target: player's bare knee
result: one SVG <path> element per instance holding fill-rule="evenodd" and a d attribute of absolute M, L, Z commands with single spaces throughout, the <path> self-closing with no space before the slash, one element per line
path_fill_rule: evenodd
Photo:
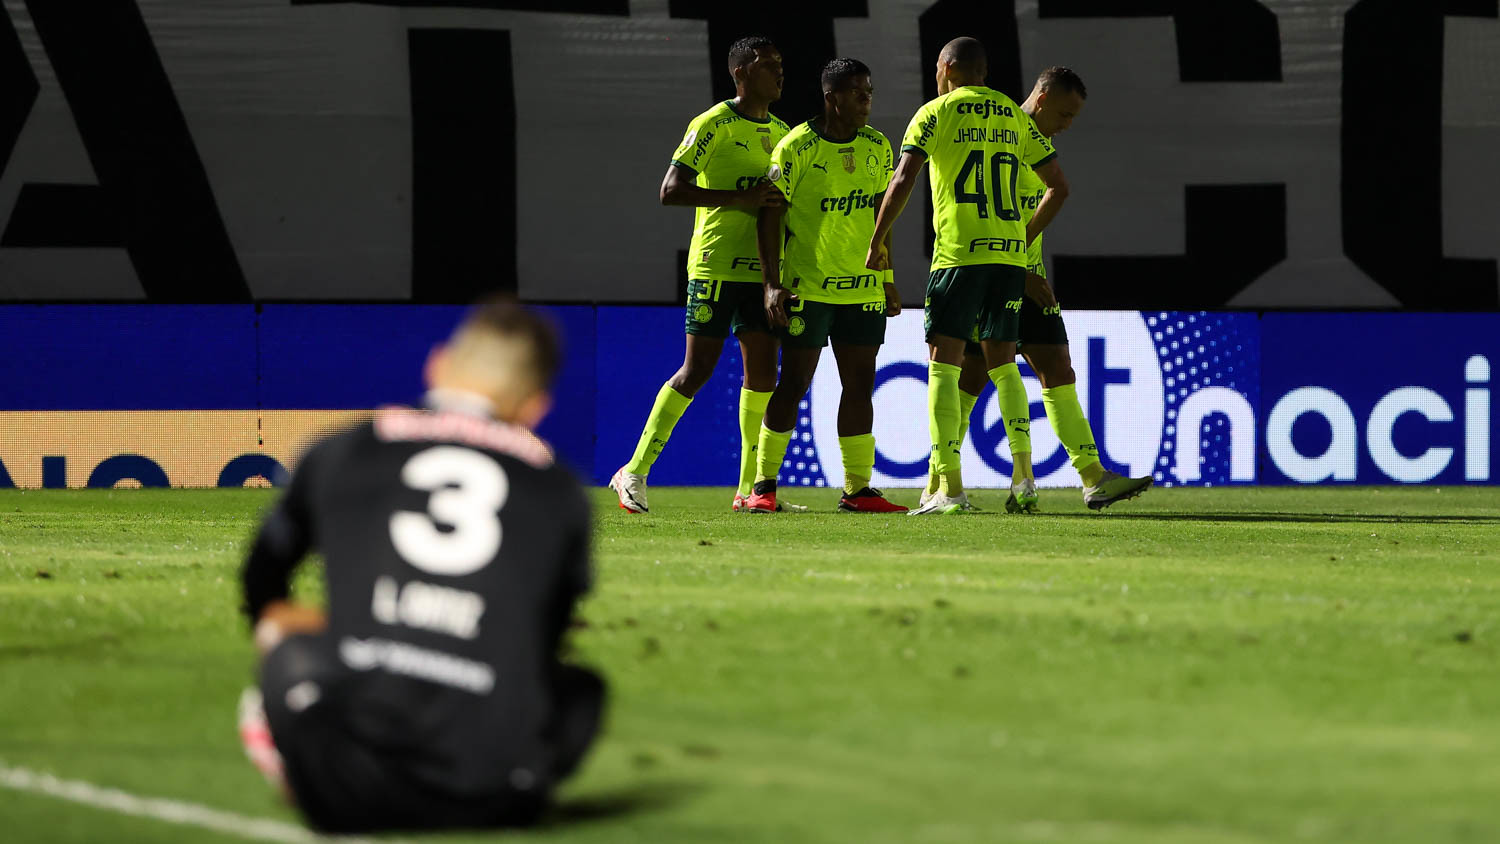
<path fill-rule="evenodd" d="M 711 361 L 705 361 L 699 356 L 688 356 L 681 367 L 667 383 L 671 388 L 686 397 L 691 398 L 705 385 L 712 375 L 717 361 L 717 356 Z"/>

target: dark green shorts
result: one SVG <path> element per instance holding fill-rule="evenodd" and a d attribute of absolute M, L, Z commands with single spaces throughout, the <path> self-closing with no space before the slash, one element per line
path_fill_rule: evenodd
<path fill-rule="evenodd" d="M 1019 314 L 1024 294 L 1026 271 L 1024 267 L 996 264 L 983 264 L 937 269 L 930 274 L 926 295 L 924 315 L 924 331 L 927 338 L 937 335 L 959 338 L 971 338 L 977 326 L 978 340 L 1015 341 L 1019 339 Z"/>
<path fill-rule="evenodd" d="M 1029 297 L 1024 297 L 1020 313 L 1018 351 L 1028 344 L 1039 345 L 1068 345 L 1066 329 L 1060 307 L 1046 310 Z M 978 338 L 978 322 L 965 347 L 965 354 L 969 354 L 982 356 L 982 350 Z"/>
<path fill-rule="evenodd" d="M 855 345 L 880 346 L 884 342 L 886 326 L 885 301 L 857 304 L 836 304 L 798 299 L 788 305 L 789 324 L 786 329 L 777 332 L 784 346 L 791 348 L 822 348 L 831 338 L 834 342 Z"/>
<path fill-rule="evenodd" d="M 764 308 L 763 285 L 753 282 L 693 280 L 688 282 L 685 322 L 685 333 L 695 335 L 722 338 L 745 331 L 770 332 Z"/>

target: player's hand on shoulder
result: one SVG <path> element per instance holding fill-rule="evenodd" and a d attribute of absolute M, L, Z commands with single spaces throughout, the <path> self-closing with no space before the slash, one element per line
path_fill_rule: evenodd
<path fill-rule="evenodd" d="M 899 292 L 895 284 L 891 282 L 887 282 L 883 285 L 885 297 L 885 308 L 884 315 L 889 318 L 899 315 L 902 311 L 902 306 Z"/>
<path fill-rule="evenodd" d="M 1025 294 L 1043 308 L 1047 309 L 1057 307 L 1058 303 L 1048 280 L 1041 276 L 1028 272 L 1026 277 Z"/>
<path fill-rule="evenodd" d="M 787 306 L 797 298 L 791 291 L 784 287 L 767 285 L 765 289 L 764 304 L 768 319 L 773 328 L 782 328 L 787 326 L 789 321 Z"/>
<path fill-rule="evenodd" d="M 776 207 L 784 204 L 781 192 L 775 185 L 769 182 L 762 182 L 754 186 L 737 192 L 739 196 L 736 204 L 747 209 L 756 209 L 764 207 Z"/>

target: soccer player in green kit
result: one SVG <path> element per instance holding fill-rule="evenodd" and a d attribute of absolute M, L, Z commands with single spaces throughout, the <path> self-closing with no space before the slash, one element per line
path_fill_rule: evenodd
<path fill-rule="evenodd" d="M 1038 232 L 1029 244 L 1027 258 L 1027 295 L 1021 306 L 1018 349 L 1041 381 L 1043 402 L 1049 422 L 1083 482 L 1085 504 L 1096 511 L 1121 500 L 1133 498 L 1152 485 L 1151 477 L 1129 478 L 1103 468 L 1091 428 L 1078 399 L 1064 322 L 1043 264 L 1042 235 Z M 1069 68 L 1056 66 L 1044 69 L 1022 107 L 1049 141 L 1068 129 L 1083 107 L 1088 91 L 1078 74 Z M 1026 431 L 1006 429 L 1013 465 L 1012 489 L 1005 506 L 1010 513 L 1038 513 L 1039 496 L 1033 475 L 1028 424 Z M 965 437 L 970 416 L 987 379 L 985 358 L 978 343 L 971 340 L 966 347 L 959 382 L 961 414 L 959 440 Z M 1017 189 L 1024 217 L 1028 219 L 1045 196 L 1046 187 L 1030 168 L 1021 168 Z M 933 470 L 922 501 L 938 491 L 941 477 Z"/>
<path fill-rule="evenodd" d="M 768 205 L 759 211 L 758 236 L 767 318 L 779 335 L 782 349 L 780 377 L 767 407 L 759 436 L 759 468 L 747 507 L 751 513 L 775 512 L 777 477 L 795 427 L 800 400 L 809 389 L 824 346 L 831 340 L 842 386 L 837 426 L 844 471 L 844 491 L 838 509 L 853 512 L 906 512 L 870 486 L 875 458 L 872 399 L 878 350 L 884 340 L 886 319 L 900 312 L 900 301 L 888 269 L 873 272 L 864 267 L 864 250 L 874 229 L 874 214 L 892 173 L 893 151 L 885 135 L 866 126 L 873 96 L 869 67 L 856 60 L 843 58 L 831 60 L 822 71 L 823 114 L 793 129 L 774 149 L 766 178 L 780 190 L 786 205 Z"/>
<path fill-rule="evenodd" d="M 1068 186 L 1051 144 L 1020 106 L 1003 94 L 983 86 L 988 64 L 982 45 L 974 38 L 958 38 L 946 44 L 938 58 L 936 72 L 938 97 L 920 108 L 903 137 L 902 155 L 882 203 L 865 264 L 872 269 L 889 268 L 888 235 L 910 197 L 923 164 L 929 164 L 936 236 L 925 304 L 926 335 L 930 348 L 928 395 L 932 457 L 940 488 L 911 514 L 958 513 L 971 509 L 963 487 L 960 463 L 961 408 L 958 382 L 966 342 L 978 321 L 978 334 L 992 381 L 996 384 L 1008 436 L 1017 437 L 1016 427 L 1029 427 L 1029 410 L 1015 359 L 1021 306 L 1026 285 L 1027 244 L 1051 222 L 1066 197 Z M 1016 187 L 1021 168 L 1030 167 L 1047 188 L 1029 223 L 1024 222 Z"/>
<path fill-rule="evenodd" d="M 777 378 L 777 345 L 767 323 L 762 303 L 761 274 L 756 248 L 756 215 L 759 208 L 782 204 L 781 192 L 763 181 L 773 147 L 790 131 L 788 125 L 768 112 L 769 105 L 780 98 L 783 81 L 782 59 L 776 47 L 765 37 L 746 37 L 731 45 L 727 64 L 736 84 L 736 98 L 717 104 L 693 119 L 668 168 L 659 193 L 662 204 L 695 207 L 695 225 L 688 258 L 689 285 L 685 321 L 686 347 L 683 365 L 660 389 L 632 457 L 609 481 L 624 510 L 647 513 L 647 475 L 693 397 L 710 378 L 729 333 L 737 336 L 745 365 L 739 411 L 741 435 L 740 480 L 732 508 L 738 512 L 749 494 L 757 464 L 755 452 L 761 420 Z"/>

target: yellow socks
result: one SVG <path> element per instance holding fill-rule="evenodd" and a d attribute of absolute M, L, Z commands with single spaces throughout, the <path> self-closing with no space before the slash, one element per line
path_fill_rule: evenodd
<path fill-rule="evenodd" d="M 940 476 L 939 490 L 947 495 L 957 495 L 963 491 L 960 461 L 961 438 L 959 432 L 961 410 L 958 383 L 961 370 L 959 366 L 930 361 L 928 391 L 929 413 L 929 431 L 933 449 L 932 458 L 935 470 Z"/>
<path fill-rule="evenodd" d="M 844 492 L 850 495 L 869 486 L 875 460 L 875 440 L 872 433 L 840 438 L 839 443 L 842 457 L 844 473 Z"/>
<path fill-rule="evenodd" d="M 737 495 L 747 495 L 751 493 L 759 466 L 758 455 L 758 445 L 761 426 L 767 405 L 772 395 L 771 391 L 761 392 L 742 388 L 740 392 L 739 419 L 741 438 L 740 471 Z"/>
<path fill-rule="evenodd" d="M 691 398 L 682 395 L 664 383 L 659 391 L 632 458 L 624 467 L 626 472 L 638 475 L 647 475 L 671 435 L 673 429 L 691 402 Z"/>
<path fill-rule="evenodd" d="M 762 425 L 759 433 L 757 450 L 758 454 L 758 470 L 753 482 L 757 483 L 768 480 L 776 481 L 792 436 L 795 431 L 775 432 Z"/>
<path fill-rule="evenodd" d="M 1070 464 L 1078 471 L 1085 486 L 1094 486 L 1102 477 L 1104 471 L 1099 459 L 1097 446 L 1089 423 L 1077 398 L 1075 383 L 1042 390 L 1042 398 L 1049 423 L 1070 457 Z"/>
<path fill-rule="evenodd" d="M 960 449 L 968 430 L 974 408 L 979 400 L 980 396 L 972 394 L 960 389 L 959 394 L 960 409 L 961 413 L 958 437 L 960 444 Z M 925 491 L 927 495 L 935 494 L 940 488 L 940 476 L 936 469 L 935 461 L 930 456 L 929 463 L 929 478 L 928 485 Z"/>
<path fill-rule="evenodd" d="M 988 374 L 997 391 L 997 398 L 1005 427 L 1014 465 L 1013 481 L 1031 477 L 1031 444 L 1029 435 L 1030 421 L 1029 403 L 1018 367 L 1015 363 L 1008 363 L 990 370 Z"/>

